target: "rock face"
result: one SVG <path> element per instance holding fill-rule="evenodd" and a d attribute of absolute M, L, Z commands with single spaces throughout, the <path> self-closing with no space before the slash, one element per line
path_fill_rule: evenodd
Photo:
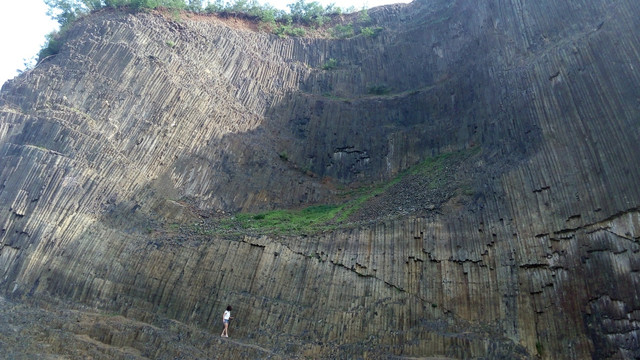
<path fill-rule="evenodd" d="M 161 357 L 158 348 L 193 358 L 220 356 L 346 358 L 426 357 L 583 359 L 640 357 L 640 98 L 640 3 L 634 0 L 519 1 L 515 0 L 432 0 L 370 9 L 371 25 L 382 27 L 376 36 L 359 35 L 349 39 L 283 38 L 255 30 L 246 21 L 184 14 L 178 19 L 159 13 L 98 12 L 77 21 L 67 34 L 61 52 L 3 86 L 0 101 L 0 290 L 15 301 L 53 297 L 124 315 L 120 324 L 101 327 L 87 320 L 64 328 L 71 336 L 49 336 L 49 342 L 66 342 L 75 335 L 93 357 Z M 173 225 L 203 222 L 213 214 L 288 208 L 339 201 L 337 188 L 386 181 L 427 157 L 459 152 L 472 154 L 439 181 L 426 184 L 409 177 L 363 207 L 355 226 L 307 236 L 251 234 L 207 235 L 160 231 Z M 143 329 L 159 315 L 200 329 L 180 352 L 153 329 L 114 333 L 121 327 Z M 242 340 L 243 352 L 233 352 L 225 342 L 213 343 L 201 334 L 218 332 L 225 305 L 235 306 L 231 335 Z M 44 347 L 61 354 L 59 346 Z M 3 333 L 0 344 L 12 337 Z"/>

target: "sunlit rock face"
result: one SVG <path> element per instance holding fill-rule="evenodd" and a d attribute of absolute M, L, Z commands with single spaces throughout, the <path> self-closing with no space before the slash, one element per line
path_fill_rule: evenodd
<path fill-rule="evenodd" d="M 140 356 L 159 357 L 158 349 L 199 357 L 221 355 L 243 357 L 388 358 L 391 354 L 411 357 L 584 359 L 640 357 L 640 61 L 640 3 L 634 0 L 530 1 L 504 0 L 433 0 L 369 9 L 370 27 L 381 27 L 374 36 L 279 38 L 242 19 L 101 10 L 74 23 L 59 53 L 3 86 L 0 96 L 0 284 L 3 295 L 17 301 L 52 297 L 124 315 L 121 324 L 99 328 L 79 322 L 66 330 L 112 347 L 136 347 Z M 171 227 L 189 228 L 214 216 L 340 202 L 338 188 L 385 182 L 424 159 L 451 153 L 469 154 L 429 184 L 408 177 L 362 207 L 355 226 L 305 236 L 184 232 Z M 194 342 L 179 351 L 155 329 L 116 333 L 117 328 L 165 317 L 216 335 L 227 304 L 235 306 L 231 332 L 239 343 Z M 94 358 L 115 356 L 93 343 L 83 343 Z M 48 352 L 64 354 L 64 346 L 50 346 Z M 50 336 L 48 342 L 66 342 L 65 337 Z M 359 18 L 343 15 L 344 25 Z"/>

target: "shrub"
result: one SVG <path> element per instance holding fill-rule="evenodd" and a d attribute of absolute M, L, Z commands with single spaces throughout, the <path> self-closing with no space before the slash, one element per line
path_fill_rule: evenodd
<path fill-rule="evenodd" d="M 287 36 L 304 36 L 306 33 L 305 29 L 300 27 L 295 27 L 291 25 L 279 25 L 274 31 L 275 34 L 282 37 Z"/>
<path fill-rule="evenodd" d="M 245 12 L 250 9 L 251 5 L 248 0 L 238 0 L 233 4 L 229 6 L 228 5 L 228 10 L 232 12 Z"/>
<path fill-rule="evenodd" d="M 367 23 L 371 21 L 371 19 L 366 8 L 363 7 L 363 8 L 359 15 L 359 22 L 363 23 Z"/>
<path fill-rule="evenodd" d="M 224 4 L 222 0 L 217 0 L 214 2 L 209 2 L 205 9 L 206 14 L 207 13 L 216 13 L 224 11 L 226 7 L 225 2 Z"/>
<path fill-rule="evenodd" d="M 307 3 L 303 0 L 298 0 L 297 2 L 286 5 L 290 8 L 290 12 L 294 20 L 305 24 L 311 26 L 322 26 L 328 19 L 325 10 L 319 2 L 315 1 Z"/>
<path fill-rule="evenodd" d="M 307 33 L 304 28 L 293 24 L 317 27 L 324 26 L 331 16 L 343 13 L 341 8 L 331 4 L 323 8 L 319 2 L 315 1 L 307 2 L 300 0 L 288 5 L 290 9 L 290 14 L 277 9 L 270 5 L 262 5 L 256 0 L 235 0 L 235 2 L 228 2 L 224 0 L 208 0 L 206 8 L 203 8 L 203 0 L 44 0 L 49 7 L 48 15 L 60 23 L 62 29 L 79 17 L 91 11 L 107 7 L 129 7 L 137 11 L 151 9 L 160 7 L 173 10 L 172 15 L 175 21 L 180 21 L 178 10 L 188 10 L 194 12 L 200 12 L 226 14 L 239 14 L 249 18 L 259 19 L 261 28 L 281 36 L 303 36 Z M 353 25 L 338 25 L 333 30 L 333 36 L 341 38 L 354 36 Z M 52 43 L 41 50 L 41 55 L 47 56 L 56 53 L 59 44 Z M 364 7 L 359 17 L 361 21 L 369 21 L 367 12 Z M 355 8 L 351 7 L 345 12 L 353 12 Z"/>
<path fill-rule="evenodd" d="M 384 84 L 380 84 L 376 85 L 370 85 L 367 91 L 369 94 L 376 95 L 383 95 L 387 94 L 391 92 L 391 88 Z"/>
<path fill-rule="evenodd" d="M 199 13 L 203 11 L 202 2 L 202 0 L 188 0 L 188 3 L 186 9 L 193 12 Z"/>
<path fill-rule="evenodd" d="M 259 17 L 262 22 L 267 23 L 274 23 L 274 25 L 277 17 L 278 11 L 278 10 L 274 8 L 265 8 L 259 10 L 256 15 Z"/>
<path fill-rule="evenodd" d="M 307 33 L 306 32 L 304 28 L 300 27 L 295 27 L 291 29 L 290 35 L 295 36 L 299 36 L 297 37 L 303 36 Z"/>
<path fill-rule="evenodd" d="M 383 28 L 378 26 L 376 27 L 364 27 L 361 29 L 361 33 L 363 36 L 372 37 L 377 35 L 381 32 Z"/>
<path fill-rule="evenodd" d="M 49 56 L 57 54 L 59 52 L 63 42 L 61 39 L 61 34 L 55 31 L 46 35 L 46 42 L 42 49 L 38 52 L 38 62 L 45 58 Z"/>
<path fill-rule="evenodd" d="M 115 8 L 116 7 L 125 6 L 129 5 L 130 1 L 131 0 L 105 0 L 104 3 L 105 3 L 105 7 L 111 7 Z"/>
<path fill-rule="evenodd" d="M 185 9 L 188 7 L 184 0 L 127 0 L 121 1 L 124 5 L 128 5 L 137 10 L 154 9 L 158 7 L 163 7 L 168 9 L 179 10 Z"/>
<path fill-rule="evenodd" d="M 354 32 L 352 23 L 347 25 L 336 25 L 331 31 L 332 35 L 336 38 L 346 38 L 354 36 Z"/>
<path fill-rule="evenodd" d="M 327 5 L 327 7 L 325 9 L 325 14 L 330 15 L 338 15 L 342 14 L 343 10 L 339 7 L 336 7 L 334 3 Z"/>
<path fill-rule="evenodd" d="M 48 7 L 47 15 L 58 22 L 61 28 L 66 26 L 74 21 L 78 17 L 87 11 L 86 7 L 82 4 L 76 3 L 75 1 L 67 0 L 45 0 L 45 3 Z"/>
<path fill-rule="evenodd" d="M 131 0 L 130 4 L 129 4 L 132 8 L 137 10 L 146 9 L 152 9 L 158 6 L 158 4 L 157 0 Z"/>
<path fill-rule="evenodd" d="M 336 68 L 338 64 L 337 60 L 333 58 L 330 58 L 322 67 L 323 70 L 331 70 Z"/>
<path fill-rule="evenodd" d="M 187 5 L 184 0 L 147 0 L 145 1 L 155 2 L 159 7 L 163 7 L 173 9 L 186 9 Z"/>

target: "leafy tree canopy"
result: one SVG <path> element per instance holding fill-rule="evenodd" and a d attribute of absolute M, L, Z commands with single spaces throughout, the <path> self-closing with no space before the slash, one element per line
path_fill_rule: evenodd
<path fill-rule="evenodd" d="M 204 0 L 44 0 L 48 7 L 48 15 L 57 21 L 63 27 L 72 22 L 79 17 L 92 11 L 107 7 L 115 8 L 120 7 L 129 7 L 135 10 L 150 9 L 161 7 L 170 9 L 187 10 L 194 12 L 221 13 L 241 13 L 257 17 L 266 22 L 275 21 L 283 23 L 292 22 L 312 26 L 320 26 L 327 20 L 329 15 L 342 14 L 342 9 L 332 4 L 324 7 L 317 1 L 306 2 L 305 0 L 297 0 L 293 3 L 286 5 L 290 8 L 290 13 L 275 8 L 268 4 L 262 5 L 256 0 L 237 0 L 233 2 L 222 0 L 207 0 L 204 7 Z M 354 11 L 351 7 L 348 11 Z"/>
<path fill-rule="evenodd" d="M 60 30 L 47 35 L 48 44 L 39 52 L 39 59 L 56 54 L 62 45 L 61 36 L 66 30 L 68 26 L 78 18 L 90 12 L 104 8 L 113 8 L 126 7 L 137 11 L 161 7 L 176 10 L 186 10 L 194 12 L 243 14 L 260 20 L 262 28 L 281 36 L 301 36 L 305 35 L 305 29 L 294 24 L 316 27 L 321 26 L 327 22 L 330 16 L 342 13 L 342 9 L 332 4 L 324 7 L 317 1 L 306 2 L 305 0 L 298 0 L 288 5 L 290 12 L 278 9 L 268 4 L 262 5 L 256 0 L 236 0 L 232 2 L 224 0 L 206 0 L 206 6 L 204 6 L 205 0 L 44 0 L 48 7 L 48 14 L 60 24 Z M 351 7 L 346 12 L 352 12 L 356 10 Z M 349 36 L 353 36 L 352 30 Z"/>

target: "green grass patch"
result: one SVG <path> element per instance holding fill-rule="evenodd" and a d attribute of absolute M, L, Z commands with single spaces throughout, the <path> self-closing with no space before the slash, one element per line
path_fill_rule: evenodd
<path fill-rule="evenodd" d="M 452 166 L 476 154 L 481 150 L 478 146 L 467 150 L 447 153 L 428 158 L 416 165 L 402 172 L 389 181 L 382 183 L 345 191 L 341 195 L 345 203 L 334 205 L 317 205 L 298 210 L 275 210 L 258 213 L 240 213 L 231 218 L 220 220 L 215 226 L 218 230 L 225 231 L 235 230 L 240 232 L 247 231 L 253 231 L 261 233 L 294 234 L 307 234 L 334 229 L 340 226 L 344 226 L 349 217 L 361 209 L 368 200 L 383 193 L 407 176 L 427 176 L 437 180 L 448 166 Z M 439 182 L 433 180 L 429 186 L 438 186 Z"/>
<path fill-rule="evenodd" d="M 465 150 L 445 153 L 437 156 L 428 158 L 415 166 L 407 170 L 405 174 L 420 175 L 432 175 L 443 171 L 448 166 L 456 164 L 466 159 L 479 153 L 481 149 L 478 145 Z"/>
<path fill-rule="evenodd" d="M 256 214 L 246 213 L 236 214 L 235 220 L 241 229 L 250 230 L 257 230 L 261 232 L 296 233 L 302 233 L 322 230 L 329 222 L 335 218 L 342 208 L 342 206 L 334 205 L 319 205 L 297 210 L 275 210 Z"/>

